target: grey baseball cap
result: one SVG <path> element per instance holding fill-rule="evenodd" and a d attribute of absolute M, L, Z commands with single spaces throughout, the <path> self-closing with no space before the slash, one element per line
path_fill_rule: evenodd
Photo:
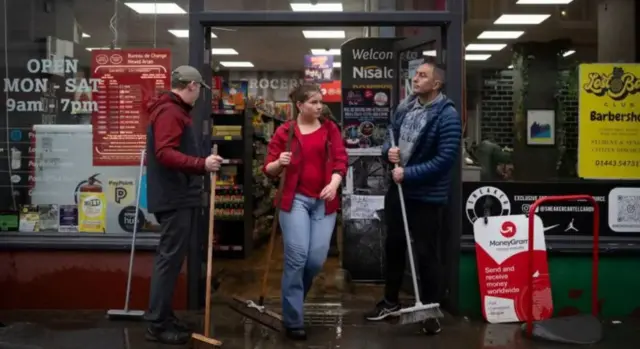
<path fill-rule="evenodd" d="M 205 83 L 202 76 L 199 71 L 195 68 L 187 65 L 183 65 L 178 67 L 173 71 L 171 76 L 172 80 L 177 80 L 183 82 L 195 82 L 200 84 L 208 89 L 212 89 L 209 85 Z"/>

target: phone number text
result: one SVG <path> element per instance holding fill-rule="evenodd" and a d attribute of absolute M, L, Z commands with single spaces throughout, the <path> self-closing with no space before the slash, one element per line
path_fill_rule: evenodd
<path fill-rule="evenodd" d="M 640 161 L 636 160 L 595 160 L 595 166 L 602 167 L 640 167 Z"/>

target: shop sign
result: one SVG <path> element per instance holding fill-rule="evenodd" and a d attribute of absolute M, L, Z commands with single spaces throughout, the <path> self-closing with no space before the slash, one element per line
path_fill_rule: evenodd
<path fill-rule="evenodd" d="M 92 60 L 91 71 L 92 77 L 103 82 L 94 93 L 98 109 L 77 111 L 77 113 L 92 113 L 93 149 L 93 166 L 139 166 L 141 150 L 146 146 L 146 127 L 148 120 L 146 105 L 160 91 L 170 89 L 171 51 L 164 49 L 134 49 L 132 50 L 91 50 Z M 76 94 L 77 103 L 93 98 L 85 94 Z"/>
<path fill-rule="evenodd" d="M 640 233 L 640 184 L 621 182 L 596 182 L 578 181 L 576 182 L 541 183 L 495 182 L 463 182 L 463 199 L 465 203 L 463 207 L 463 234 L 472 235 L 475 222 L 486 216 L 503 216 L 524 214 L 528 212 L 532 203 L 545 196 L 589 194 L 598 202 L 600 216 L 600 236 L 627 236 Z M 538 207 L 537 214 L 543 220 L 545 236 L 591 236 L 593 232 L 593 207 L 589 201 L 562 201 L 546 203 Z"/>
<path fill-rule="evenodd" d="M 249 82 L 249 89 L 263 89 L 282 90 L 286 90 L 288 91 L 304 83 L 304 79 L 298 79 L 276 78 L 262 78 L 258 79 L 256 78 L 252 78 L 248 80 Z"/>
<path fill-rule="evenodd" d="M 333 80 L 335 81 L 319 84 L 323 95 L 323 102 L 328 103 L 341 103 L 341 84 L 339 80 Z"/>
<path fill-rule="evenodd" d="M 476 220 L 473 227 L 476 253 L 479 285 L 483 315 L 489 323 L 498 323 L 521 322 L 526 321 L 529 317 L 527 305 L 531 299 L 531 291 L 529 287 L 529 243 L 528 218 L 524 215 L 491 216 L 486 220 Z M 533 279 L 533 320 L 542 320 L 550 318 L 553 312 L 553 307 L 543 223 L 537 215 L 534 220 Z"/>
<path fill-rule="evenodd" d="M 640 179 L 640 64 L 581 64 L 579 78 L 579 121 L 578 172 L 580 177 L 594 179 Z"/>

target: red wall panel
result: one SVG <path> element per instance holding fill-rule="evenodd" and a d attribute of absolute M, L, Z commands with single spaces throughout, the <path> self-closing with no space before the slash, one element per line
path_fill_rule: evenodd
<path fill-rule="evenodd" d="M 1 251 L 0 256 L 0 309 L 118 309 L 123 307 L 125 295 L 129 256 L 128 252 L 86 251 Z M 131 309 L 147 310 L 149 287 L 153 264 L 154 252 L 137 252 L 133 272 L 131 302 Z M 186 263 L 184 264 L 174 295 L 174 305 L 177 310 L 186 309 Z"/>

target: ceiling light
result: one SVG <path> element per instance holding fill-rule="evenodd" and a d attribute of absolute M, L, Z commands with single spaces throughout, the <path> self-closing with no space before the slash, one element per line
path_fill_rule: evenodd
<path fill-rule="evenodd" d="M 542 23 L 545 20 L 551 16 L 547 14 L 504 14 L 497 19 L 494 23 L 499 25 L 501 24 L 505 25 L 512 24 L 516 24 L 520 25 L 525 24 L 530 24 L 534 25 Z"/>
<path fill-rule="evenodd" d="M 83 33 L 82 34 L 82 38 L 87 38 L 91 37 L 89 34 Z"/>
<path fill-rule="evenodd" d="M 499 51 L 505 48 L 507 44 L 470 44 L 466 46 L 466 50 L 469 51 Z"/>
<path fill-rule="evenodd" d="M 189 36 L 189 30 L 185 29 L 169 29 L 168 32 L 179 38 L 188 38 Z M 211 38 L 217 38 L 217 37 L 212 31 L 211 36 Z"/>
<path fill-rule="evenodd" d="M 484 61 L 490 58 L 492 56 L 489 54 L 466 54 L 465 56 L 465 60 L 470 61 Z"/>
<path fill-rule="evenodd" d="M 512 69 L 515 67 L 512 65 L 510 65 L 506 68 L 508 69 Z"/>
<path fill-rule="evenodd" d="M 565 5 L 570 3 L 574 0 L 518 0 L 516 4 L 519 5 Z"/>
<path fill-rule="evenodd" d="M 132 9 L 134 11 L 140 14 L 186 14 L 186 11 L 179 6 L 175 3 L 165 3 L 143 2 L 125 2 L 125 5 Z"/>
<path fill-rule="evenodd" d="M 211 49 L 211 54 L 214 55 L 238 55 L 238 52 L 235 50 L 231 48 L 215 48 Z"/>
<path fill-rule="evenodd" d="M 291 9 L 296 12 L 339 12 L 343 11 L 343 7 L 342 3 L 325 3 L 317 4 L 313 5 L 309 3 L 291 3 Z"/>
<path fill-rule="evenodd" d="M 575 50 L 569 50 L 563 53 L 563 57 L 567 57 L 575 53 Z"/>
<path fill-rule="evenodd" d="M 246 61 L 223 61 L 219 62 L 223 67 L 232 68 L 250 68 L 254 67 L 253 63 Z"/>
<path fill-rule="evenodd" d="M 311 49 L 311 53 L 314 55 L 339 55 L 341 54 L 340 49 Z"/>
<path fill-rule="evenodd" d="M 346 36 L 345 31 L 341 30 L 303 30 L 302 32 L 305 38 L 309 39 L 328 38 L 345 38 Z"/>
<path fill-rule="evenodd" d="M 333 67 L 336 68 L 342 68 L 342 62 L 333 62 Z"/>
<path fill-rule="evenodd" d="M 523 35 L 525 31 L 483 31 L 478 37 L 478 39 L 516 39 Z"/>
<path fill-rule="evenodd" d="M 437 54 L 436 50 L 429 50 L 427 51 L 423 51 L 423 56 L 436 57 L 437 55 Z"/>
<path fill-rule="evenodd" d="M 109 47 L 87 47 L 86 49 L 87 51 L 98 50 L 111 50 L 111 48 Z M 120 49 L 119 47 L 115 47 L 114 50 L 118 50 Z"/>

